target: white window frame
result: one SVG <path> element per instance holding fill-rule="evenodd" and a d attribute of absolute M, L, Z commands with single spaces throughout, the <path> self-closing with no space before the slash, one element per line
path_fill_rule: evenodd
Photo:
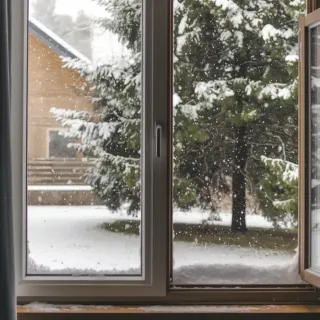
<path fill-rule="evenodd" d="M 12 0 L 12 67 L 12 108 L 11 112 L 12 142 L 13 192 L 14 196 L 13 209 L 15 252 L 15 271 L 18 299 L 27 299 L 64 297 L 70 299 L 92 298 L 101 301 L 106 301 L 111 297 L 166 296 L 168 284 L 168 218 L 169 199 L 168 140 L 168 107 L 171 99 L 170 88 L 170 62 L 171 58 L 170 33 L 168 21 L 171 3 L 169 0 L 143 0 L 143 74 L 143 154 L 141 163 L 143 188 L 141 202 L 143 231 L 141 236 L 142 268 L 142 276 L 85 276 L 81 277 L 59 276 L 32 276 L 26 274 L 27 248 L 26 234 L 27 220 L 27 138 L 27 96 L 28 0 Z M 155 125 L 162 125 L 161 151 L 161 157 L 157 158 L 155 151 Z"/>

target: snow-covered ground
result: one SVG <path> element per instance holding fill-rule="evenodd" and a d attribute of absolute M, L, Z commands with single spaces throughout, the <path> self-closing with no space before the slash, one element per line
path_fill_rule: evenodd
<path fill-rule="evenodd" d="M 130 216 L 126 214 L 125 208 L 116 212 L 111 212 L 103 206 L 29 206 L 29 212 L 33 214 L 34 213 L 48 214 L 53 213 L 61 215 L 64 219 L 68 215 L 80 214 L 81 215 L 89 213 L 90 217 L 99 216 L 103 216 L 105 222 L 110 222 L 120 220 L 139 220 L 140 216 Z M 219 213 L 219 220 L 207 221 L 210 217 L 210 212 L 197 209 L 189 211 L 183 211 L 175 209 L 174 208 L 173 223 L 196 224 L 206 223 L 223 226 L 231 226 L 231 213 L 227 213 L 223 212 Z M 255 227 L 258 228 L 271 228 L 273 227 L 272 223 L 262 216 L 257 214 L 248 214 L 246 217 L 246 223 L 249 228 Z M 30 190 L 75 190 L 73 186 L 29 186 Z M 89 190 L 90 186 L 76 186 L 80 191 Z"/>
<path fill-rule="evenodd" d="M 29 258 L 28 272 L 32 274 L 41 273 L 84 274 L 138 274 L 140 270 L 140 236 L 119 234 L 102 229 L 100 224 L 121 219 L 132 219 L 123 213 L 113 214 L 104 207 L 66 206 L 28 206 L 28 226 Z M 286 252 L 212 244 L 208 245 L 180 241 L 174 243 L 174 284 L 181 284 L 191 283 L 196 284 L 207 284 L 280 283 L 286 284 L 299 282 L 297 267 L 297 259 L 292 255 Z M 188 223 L 200 223 L 206 218 L 206 214 L 198 211 L 186 213 L 176 211 L 174 221 Z M 267 227 L 271 225 L 261 217 L 248 215 L 248 226 Z M 231 214 L 223 214 L 219 224 L 225 223 L 229 224 Z"/>
<path fill-rule="evenodd" d="M 195 224 L 199 224 L 204 222 L 210 224 L 222 226 L 231 226 L 231 221 L 232 217 L 231 213 L 227 213 L 223 212 L 219 213 L 219 220 L 210 220 L 210 212 L 206 211 L 206 212 L 200 210 L 184 211 L 179 210 L 175 209 L 173 216 L 173 222 L 176 223 Z M 259 228 L 273 228 L 272 222 L 268 221 L 266 218 L 261 215 L 255 214 L 248 214 L 246 217 L 246 224 L 249 229 L 254 227 Z"/>

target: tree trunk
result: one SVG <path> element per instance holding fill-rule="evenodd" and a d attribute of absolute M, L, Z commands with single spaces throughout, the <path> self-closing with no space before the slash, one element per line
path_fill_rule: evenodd
<path fill-rule="evenodd" d="M 236 139 L 234 153 L 234 164 L 232 182 L 232 221 L 231 230 L 235 232 L 245 232 L 247 231 L 245 215 L 246 215 L 246 177 L 245 173 L 246 165 L 248 154 L 246 131 L 246 126 L 243 126 L 235 128 L 235 137 Z"/>

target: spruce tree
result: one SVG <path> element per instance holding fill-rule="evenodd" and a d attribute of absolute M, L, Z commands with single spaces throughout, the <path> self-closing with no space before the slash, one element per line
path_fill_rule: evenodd
<path fill-rule="evenodd" d="M 87 181 L 94 189 L 105 205 L 112 210 L 120 209 L 121 205 L 126 204 L 128 213 L 135 214 L 140 208 L 140 160 L 141 120 L 141 35 L 140 24 L 141 10 L 139 1 L 123 0 L 108 0 L 106 1 L 97 1 L 103 11 L 108 12 L 110 17 L 96 22 L 98 26 L 118 35 L 119 42 L 127 49 L 125 55 L 95 66 L 86 63 L 82 61 L 71 59 L 66 59 L 66 66 L 78 71 L 91 87 L 93 104 L 97 107 L 93 115 L 87 112 L 66 110 L 57 108 L 52 110 L 54 115 L 66 129 L 64 135 L 79 141 L 71 145 L 86 156 L 95 159 L 95 166 L 87 173 Z"/>
<path fill-rule="evenodd" d="M 192 145 L 193 153 L 199 155 L 193 161 L 197 161 L 201 156 L 212 157 L 210 166 L 217 164 L 224 177 L 228 174 L 232 175 L 232 231 L 246 231 L 246 187 L 248 179 L 252 180 L 257 188 L 260 182 L 262 170 L 261 156 L 278 157 L 285 152 L 291 158 L 296 155 L 297 145 L 289 144 L 288 132 L 292 135 L 297 135 L 297 101 L 296 97 L 297 87 L 297 27 L 298 16 L 303 10 L 303 2 L 266 0 L 258 1 L 237 0 L 219 1 L 199 1 L 203 7 L 207 7 L 206 23 L 215 24 L 215 38 L 210 40 L 211 33 L 203 28 L 204 18 L 203 14 L 195 15 L 194 10 L 195 1 L 185 0 L 182 7 L 187 17 L 185 37 L 181 55 L 177 57 L 178 65 L 175 72 L 187 73 L 180 69 L 182 64 L 180 60 L 184 58 L 193 78 L 194 72 L 191 66 L 200 61 L 201 65 L 197 67 L 200 73 L 200 82 L 196 77 L 191 80 L 194 96 L 184 97 L 180 83 L 176 88 L 180 103 L 177 107 L 182 115 L 192 120 L 193 126 L 198 125 L 201 132 L 208 135 L 196 150 Z M 214 59 L 207 59 L 208 55 L 194 54 L 194 52 L 214 52 L 218 46 Z M 211 146 L 212 154 L 208 152 L 207 143 Z M 190 135 L 188 145 L 193 143 Z M 190 108 L 193 112 L 190 118 Z M 219 187 L 226 185 L 221 183 Z"/>

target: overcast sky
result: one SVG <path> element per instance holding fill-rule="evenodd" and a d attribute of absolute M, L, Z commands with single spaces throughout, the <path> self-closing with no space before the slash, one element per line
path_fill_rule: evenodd
<path fill-rule="evenodd" d="M 92 59 L 95 63 L 99 63 L 110 62 L 114 59 L 127 54 L 127 52 L 123 46 L 119 44 L 117 36 L 105 30 L 100 30 L 96 28 L 93 31 L 93 38 L 91 43 L 92 55 Z M 55 7 L 56 14 L 66 14 L 72 16 L 72 18 L 76 18 L 79 11 L 83 11 L 90 17 L 101 17 L 106 16 L 106 12 L 100 8 L 91 0 L 56 0 L 56 9 Z M 30 14 L 32 17 L 33 5 L 38 0 L 29 0 L 30 6 Z M 50 30 L 54 32 L 56 30 Z"/>
<path fill-rule="evenodd" d="M 77 16 L 78 12 L 82 10 L 84 11 L 89 15 L 95 16 L 99 16 L 103 15 L 103 11 L 95 4 L 90 0 L 56 0 L 56 13 L 59 14 L 67 14 L 73 17 L 74 18 Z M 30 5 L 29 7 L 31 16 L 33 9 L 33 4 L 37 1 L 35 0 L 29 0 Z"/>

